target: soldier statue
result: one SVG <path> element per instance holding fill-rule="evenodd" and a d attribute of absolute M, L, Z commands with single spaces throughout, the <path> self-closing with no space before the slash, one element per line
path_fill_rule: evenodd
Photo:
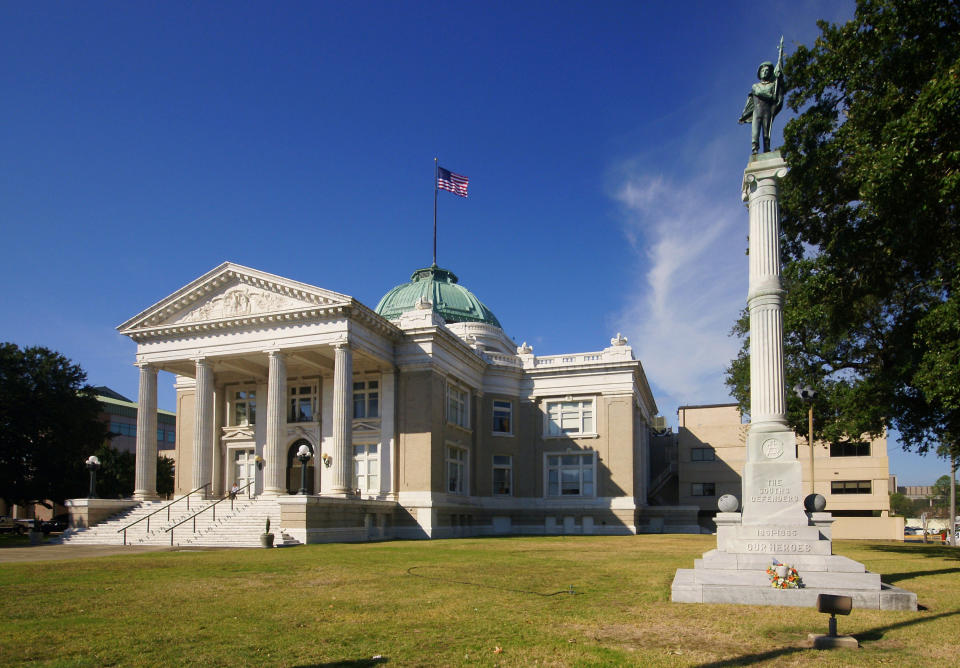
<path fill-rule="evenodd" d="M 768 61 L 761 63 L 758 69 L 758 75 L 759 81 L 753 85 L 742 114 L 739 119 L 740 124 L 752 122 L 752 154 L 759 153 L 761 130 L 763 141 L 763 151 L 767 153 L 770 149 L 770 137 L 772 121 L 782 108 L 784 99 L 785 88 L 782 71 L 782 49 L 783 41 L 782 36 L 778 47 L 779 55 L 776 66 Z"/>

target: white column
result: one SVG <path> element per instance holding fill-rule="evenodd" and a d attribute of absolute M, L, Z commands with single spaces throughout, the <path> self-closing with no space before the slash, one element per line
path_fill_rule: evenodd
<path fill-rule="evenodd" d="M 214 376 L 212 366 L 205 358 L 196 359 L 195 415 L 193 459 L 193 472 L 192 489 L 196 489 L 208 483 L 212 483 L 213 430 L 214 410 Z M 211 490 L 209 486 L 203 493 L 209 494 Z"/>
<path fill-rule="evenodd" d="M 352 444 L 352 351 L 346 342 L 335 344 L 333 392 L 333 440 L 334 446 L 332 472 L 331 494 L 338 495 L 352 494 L 353 490 L 351 486 L 353 461 Z"/>
<path fill-rule="evenodd" d="M 135 480 L 134 498 L 141 500 L 159 500 L 156 487 L 158 446 L 157 437 L 157 368 L 147 364 L 138 364 L 140 371 L 137 422 Z"/>
<path fill-rule="evenodd" d="M 747 439 L 747 449 L 742 480 L 742 523 L 746 525 L 807 526 L 808 520 L 803 504 L 802 469 L 796 458 L 796 435 L 787 425 L 786 416 L 783 347 L 783 300 L 779 256 L 779 215 L 777 197 L 777 182 L 787 174 L 786 164 L 777 152 L 751 161 L 745 171 L 743 199 L 748 202 L 750 227 L 748 308 L 750 316 L 750 408 L 751 424 Z"/>
<path fill-rule="evenodd" d="M 284 355 L 277 351 L 270 351 L 267 400 L 264 482 L 264 496 L 275 496 L 287 493 L 285 440 L 286 416 L 286 368 Z"/>
<path fill-rule="evenodd" d="M 396 499 L 396 490 L 394 486 L 394 472 L 396 465 L 396 440 L 394 435 L 395 415 L 394 411 L 395 397 L 395 375 L 391 372 L 386 372 L 381 375 L 380 384 L 380 405 L 381 427 L 380 450 L 381 463 L 380 478 L 380 493 L 390 493 L 392 498 Z"/>
<path fill-rule="evenodd" d="M 751 396 L 750 403 L 751 431 L 779 431 L 787 428 L 784 376 L 782 311 L 784 291 L 782 287 L 779 256 L 779 214 L 777 200 L 777 181 L 786 175 L 786 165 L 778 154 L 776 158 L 752 162 L 745 172 L 744 185 L 744 196 L 748 201 L 750 226 L 749 243 L 749 281 L 748 306 L 750 317 L 750 332 Z"/>

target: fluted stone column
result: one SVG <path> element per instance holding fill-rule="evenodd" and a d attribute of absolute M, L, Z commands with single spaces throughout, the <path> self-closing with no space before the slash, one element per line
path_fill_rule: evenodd
<path fill-rule="evenodd" d="M 787 168 L 778 151 L 759 155 L 752 159 L 744 173 L 743 198 L 749 208 L 749 278 L 748 307 L 750 318 L 750 409 L 751 425 L 747 440 L 747 456 L 743 479 L 742 522 L 748 525 L 807 525 L 808 521 L 802 505 L 802 469 L 796 458 L 796 435 L 787 427 L 783 351 L 783 295 L 779 256 L 778 180 L 786 176 Z"/>
<path fill-rule="evenodd" d="M 333 392 L 333 428 L 332 433 L 334 445 L 331 495 L 352 495 L 352 469 L 353 465 L 352 440 L 352 351 L 347 343 L 338 343 L 335 347 Z"/>
<path fill-rule="evenodd" d="M 157 492 L 157 460 L 158 452 L 157 429 L 157 382 L 158 372 L 157 368 L 148 364 L 138 364 L 140 371 L 137 420 L 135 481 L 134 498 L 141 500 L 159 500 Z"/>
<path fill-rule="evenodd" d="M 266 413 L 266 436 L 265 449 L 264 488 L 263 495 L 268 496 L 287 494 L 285 439 L 286 415 L 286 367 L 284 355 L 278 351 L 269 351 L 268 387 Z"/>
<path fill-rule="evenodd" d="M 195 414 L 193 460 L 193 473 L 192 488 L 196 489 L 205 484 L 212 483 L 212 474 L 214 402 L 214 376 L 212 366 L 205 358 L 196 359 Z M 208 487 L 202 493 L 209 495 L 212 489 Z"/>

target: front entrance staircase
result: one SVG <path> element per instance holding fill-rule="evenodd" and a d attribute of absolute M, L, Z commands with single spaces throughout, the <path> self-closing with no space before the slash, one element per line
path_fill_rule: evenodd
<path fill-rule="evenodd" d="M 142 503 L 90 528 L 69 530 L 61 537 L 64 545 L 158 545 L 186 547 L 260 547 L 260 536 L 264 531 L 266 520 L 270 519 L 276 547 L 300 544 L 297 540 L 282 531 L 280 527 L 280 507 L 275 499 L 238 497 L 233 503 L 222 501 L 213 508 L 214 500 L 204 501 L 191 500 L 188 509 L 186 499 L 180 499 L 173 503 L 162 501 Z M 149 519 L 149 529 L 146 517 L 155 512 Z M 124 538 L 123 527 L 128 527 Z"/>

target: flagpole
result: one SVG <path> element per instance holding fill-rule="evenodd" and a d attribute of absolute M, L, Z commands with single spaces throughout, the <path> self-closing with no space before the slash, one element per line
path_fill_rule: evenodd
<path fill-rule="evenodd" d="M 434 207 L 433 232 L 433 265 L 436 265 L 437 230 L 437 210 L 438 188 L 438 158 L 435 156 L 435 171 L 434 184 L 435 188 Z"/>

